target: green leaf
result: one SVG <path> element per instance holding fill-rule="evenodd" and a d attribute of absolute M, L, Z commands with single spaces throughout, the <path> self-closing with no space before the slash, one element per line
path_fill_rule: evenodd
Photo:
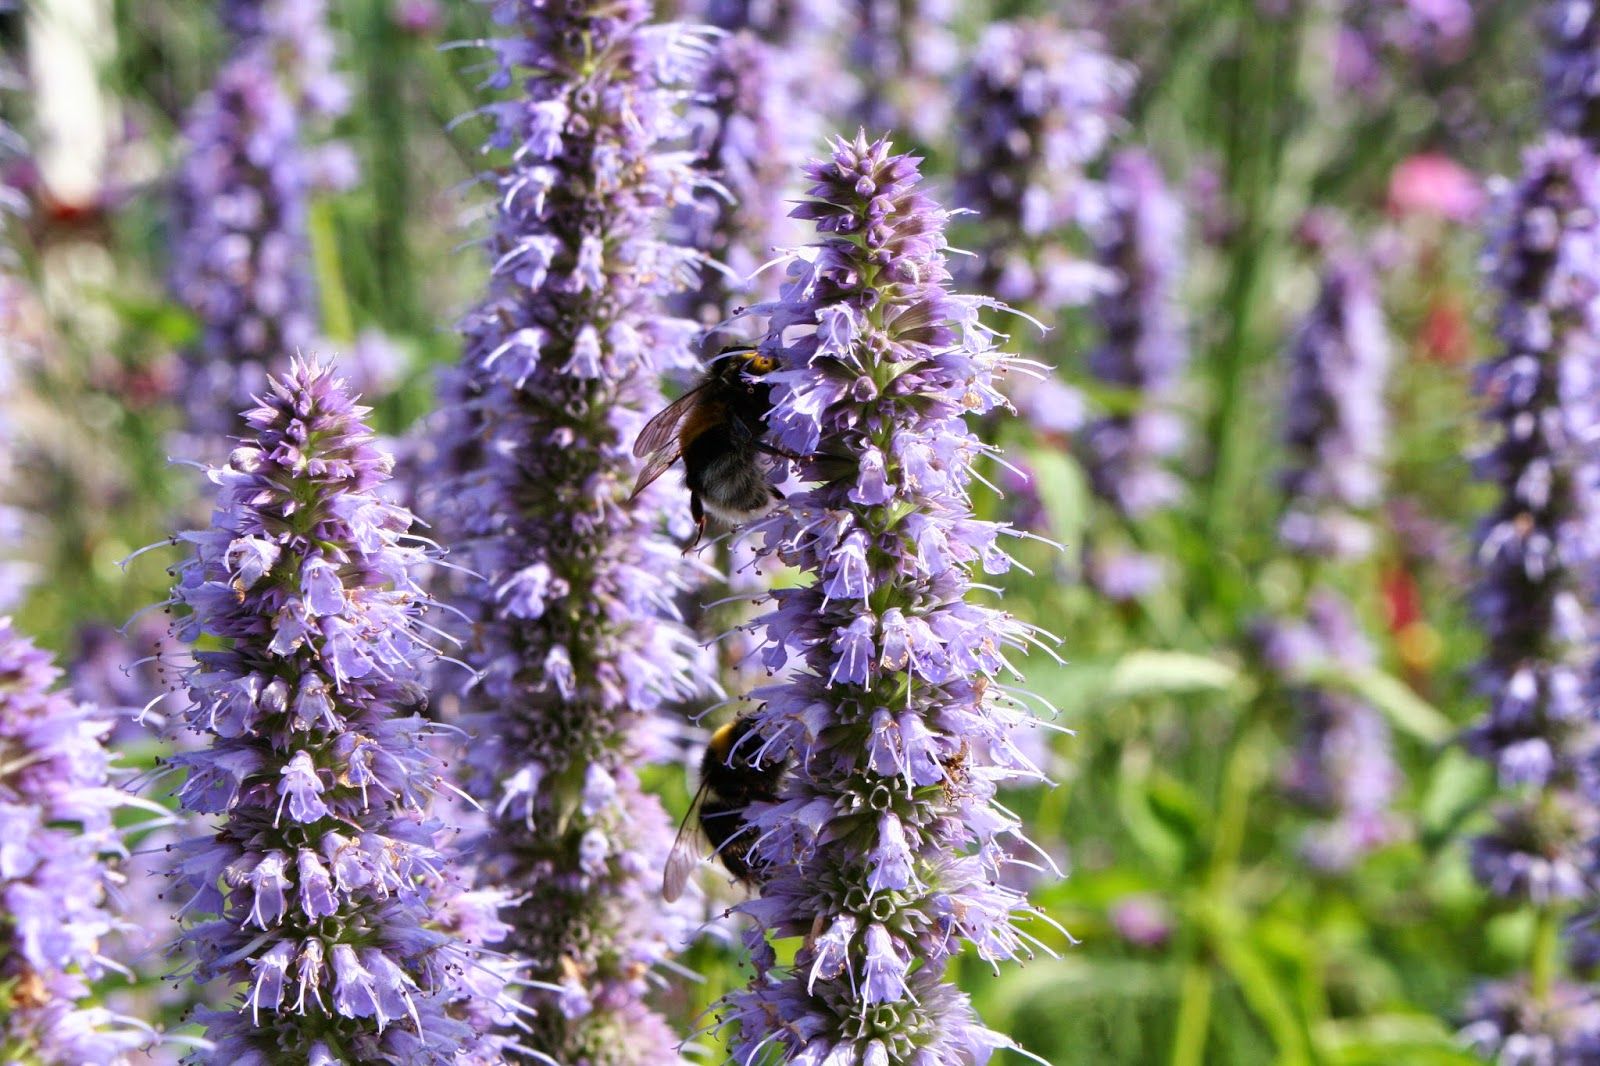
<path fill-rule="evenodd" d="M 199 339 L 200 329 L 198 319 L 184 308 L 166 301 L 146 299 L 104 289 L 90 289 L 92 294 L 113 309 L 124 324 L 149 334 L 166 345 L 179 348 L 190 345 Z"/>
<path fill-rule="evenodd" d="M 1122 816 L 1122 827 L 1139 847 L 1162 871 L 1175 876 L 1186 865 L 1190 849 L 1195 843 L 1194 832 L 1181 829 L 1181 823 L 1165 820 L 1152 802 L 1149 786 L 1150 766 L 1150 752 L 1140 746 L 1130 746 L 1122 755 L 1122 770 L 1117 776 L 1117 813 Z"/>
<path fill-rule="evenodd" d="M 1491 772 L 1484 763 L 1458 748 L 1453 747 L 1442 752 L 1432 767 L 1420 806 L 1420 821 L 1425 833 L 1442 837 L 1453 833 L 1461 821 L 1480 806 L 1495 789 Z"/>
<path fill-rule="evenodd" d="M 1091 497 L 1087 479 L 1078 463 L 1062 450 L 1033 446 L 1025 451 L 1025 460 L 1034 477 L 1034 488 L 1049 518 L 1049 527 L 1054 537 L 1070 545 L 1082 540 L 1091 513 Z"/>
<path fill-rule="evenodd" d="M 1243 998 L 1271 1035 L 1279 1053 L 1278 1062 L 1285 1064 L 1308 1064 L 1312 1061 L 1310 1029 L 1284 991 L 1287 983 L 1269 960 L 1251 941 L 1243 916 L 1229 908 L 1216 908 L 1211 941 L 1223 967 L 1236 983 Z"/>
<path fill-rule="evenodd" d="M 1428 744 L 1442 744 L 1455 733 L 1456 727 L 1445 715 L 1398 678 L 1377 669 L 1364 669 L 1328 664 L 1308 671 L 1309 679 L 1316 683 L 1350 692 L 1368 701 L 1384 714 L 1396 729 Z"/>
<path fill-rule="evenodd" d="M 1344 1066 L 1394 1066 L 1397 1062 L 1420 1066 L 1481 1066 L 1482 1059 L 1462 1048 L 1451 1031 L 1438 1018 L 1408 1014 L 1384 1014 L 1325 1022 L 1317 1028 L 1317 1045 L 1330 1062 Z"/>
<path fill-rule="evenodd" d="M 1143 649 L 1131 652 L 1117 660 L 1112 670 L 1104 698 L 1123 699 L 1137 696 L 1186 694 L 1200 692 L 1220 692 L 1232 687 L 1239 679 L 1239 671 L 1232 665 L 1207 656 L 1186 652 Z"/>

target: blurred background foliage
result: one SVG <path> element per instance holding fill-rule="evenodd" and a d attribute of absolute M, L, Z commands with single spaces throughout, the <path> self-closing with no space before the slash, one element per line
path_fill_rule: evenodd
<path fill-rule="evenodd" d="M 1478 438 L 1470 373 L 1489 345 L 1478 226 L 1396 206 L 1396 168 L 1425 152 L 1445 155 L 1481 178 L 1516 171 L 1518 153 L 1539 127 L 1537 4 L 1480 0 L 1468 38 L 1430 55 L 1386 56 L 1377 84 L 1355 93 L 1334 78 L 1338 28 L 1367 5 L 1316 0 L 1119 0 L 1067 6 L 1067 20 L 1095 27 L 1139 72 L 1128 120 L 1114 141 L 1149 149 L 1187 200 L 1192 241 L 1183 292 L 1196 356 L 1182 390 L 1184 500 L 1133 524 L 1096 501 L 1072 443 L 1016 424 L 998 429 L 1001 444 L 1035 473 L 1043 526 L 1066 550 L 1026 542 L 1002 592 L 1006 607 L 1063 637 L 1062 662 L 1030 656 L 1026 684 L 1074 735 L 1055 737 L 1048 767 L 1059 787 L 1010 797 L 1035 839 L 1068 876 L 1039 879 L 1035 899 L 1080 941 L 999 976 L 970 959 L 961 976 L 989 1022 L 1052 1063 L 1452 1063 L 1477 1061 L 1453 1036 L 1463 1001 L 1478 981 L 1522 967 L 1535 931 L 1530 914 L 1495 904 L 1470 878 L 1464 844 L 1494 794 L 1491 775 L 1453 741 L 1481 711 L 1469 674 L 1481 646 L 1464 606 L 1468 532 L 1491 495 L 1471 482 L 1467 455 Z M 18 614 L 23 625 L 68 661 L 92 659 L 91 637 L 163 596 L 160 565 L 119 569 L 116 562 L 191 515 L 196 471 L 171 463 L 178 350 L 195 338 L 197 322 L 167 298 L 169 179 L 182 152 L 181 117 L 215 72 L 224 42 L 211 4 L 187 0 L 43 1 L 0 17 L 0 38 L 25 80 L 53 63 L 30 24 L 85 5 L 106 18 L 80 123 L 51 130 L 37 95 L 21 87 L 4 95 L 7 119 L 37 146 L 65 137 L 68 157 L 94 164 L 67 184 L 43 164 L 17 164 L 33 210 L 17 229 L 31 301 L 19 323 L 39 350 L 15 396 L 19 495 L 31 521 L 21 549 L 41 575 Z M 1378 655 L 1373 668 L 1323 680 L 1372 701 L 1390 722 L 1405 783 L 1395 805 L 1406 831 L 1343 873 L 1317 872 L 1301 858 L 1299 836 L 1314 819 L 1279 787 L 1295 732 L 1293 704 L 1258 664 L 1250 634 L 1263 616 L 1300 611 L 1314 574 L 1284 556 L 1277 538 L 1284 349 L 1315 294 L 1316 258 L 1296 236 L 1309 210 L 1336 207 L 1379 262 L 1394 345 L 1387 503 L 1376 516 L 1379 546 L 1365 561 L 1316 571 L 1354 604 Z M 490 33 L 483 4 L 426 0 L 331 0 L 332 17 L 355 98 L 332 132 L 355 149 L 363 177 L 351 190 L 318 196 L 309 217 L 326 354 L 343 354 L 365 330 L 383 330 L 402 357 L 391 388 L 373 398 L 383 434 L 413 434 L 434 402 L 435 373 L 459 354 L 452 322 L 479 292 L 485 269 L 471 241 L 484 204 L 473 186 L 481 131 L 467 115 L 481 102 L 472 52 L 440 47 Z M 1087 313 L 1013 331 L 1013 347 L 1092 390 L 1083 362 L 1096 330 Z M 1114 603 L 1084 580 L 1085 545 L 1132 545 L 1161 561 L 1161 579 L 1142 597 Z M 706 980 L 670 991 L 683 1026 L 740 975 L 736 944 L 707 938 L 683 960 Z M 951 28 L 966 49 L 990 20 L 1060 9 L 1055 2 L 957 4 Z M 922 142 L 936 186 L 950 190 L 956 146 Z M 681 811 L 688 783 L 675 769 L 658 777 Z M 961 222 L 956 241 L 981 233 L 980 219 Z M 980 506 L 1001 515 L 1012 505 L 990 495 Z"/>

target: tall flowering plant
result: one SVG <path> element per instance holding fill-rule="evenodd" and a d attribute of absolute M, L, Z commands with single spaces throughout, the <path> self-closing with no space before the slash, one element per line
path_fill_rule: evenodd
<path fill-rule="evenodd" d="M 1371 549 L 1372 533 L 1363 513 L 1377 504 L 1383 485 L 1382 461 L 1387 440 L 1387 416 L 1384 398 L 1390 361 L 1390 345 L 1378 290 L 1369 265 L 1355 253 L 1341 250 L 1331 253 L 1322 273 L 1317 300 L 1298 328 L 1288 350 L 1285 441 L 1291 460 L 1283 479 L 1289 506 L 1278 533 L 1290 550 L 1317 557 L 1350 558 L 1366 554 Z"/>
<path fill-rule="evenodd" d="M 175 297 L 200 319 L 201 338 L 186 354 L 185 415 L 191 431 L 222 435 L 234 429 L 232 419 L 286 357 L 312 343 L 317 325 L 308 231 L 308 201 L 319 186 L 348 184 L 354 159 L 344 145 L 309 146 L 307 117 L 336 115 L 346 107 L 347 90 L 332 69 L 333 48 L 323 0 L 228 0 L 219 10 L 234 47 L 210 91 L 198 100 L 184 124 L 188 153 L 177 174 L 173 202 L 173 255 L 170 281 Z"/>
<path fill-rule="evenodd" d="M 1021 716 L 991 681 L 1033 634 L 1010 616 L 968 601 L 974 565 L 995 574 L 1010 564 L 997 539 L 1005 529 L 973 518 L 967 495 L 972 463 L 984 450 L 963 419 L 1003 404 L 993 382 L 1004 361 L 977 316 L 982 300 L 950 294 L 943 250 L 946 215 L 921 189 L 917 160 L 862 136 L 832 143 L 830 156 L 805 167 L 810 196 L 793 213 L 815 223 L 822 239 L 794 262 L 780 299 L 762 308 L 772 317 L 761 349 L 776 359 L 769 441 L 801 457 L 799 475 L 813 484 L 753 528 L 764 554 L 796 567 L 811 581 L 771 593 L 772 608 L 763 618 L 766 667 L 775 671 L 797 660 L 784 681 L 759 690 L 749 757 L 787 762 L 792 768 L 778 803 L 756 805 L 749 831 L 764 876 L 760 897 L 738 908 L 754 920 L 755 980 L 725 1002 L 725 1020 L 737 1028 L 732 1058 L 750 1062 L 770 1048 L 792 1063 L 979 1063 L 1009 1039 L 984 1027 L 944 972 L 952 955 L 968 943 L 987 961 L 1026 956 L 1030 939 L 1015 924 L 1030 913 L 1025 898 L 997 881 L 1016 822 L 993 802 L 998 785 L 1039 776 L 1011 740 Z M 771 941 L 803 937 L 791 963 L 780 964 Z"/>
<path fill-rule="evenodd" d="M 0 1061 L 28 1066 L 74 1066 L 81 1063 L 125 1064 L 128 1053 L 148 1042 L 150 1034 L 129 1020 L 88 1004 L 89 982 L 109 972 L 100 944 L 118 925 L 107 904 L 114 881 L 113 867 L 102 860 L 123 850 L 112 816 L 126 798 L 107 781 L 111 759 L 103 744 L 112 724 L 89 705 L 76 704 L 66 693 L 52 690 L 60 671 L 10 621 L 0 616 L 0 916 Z"/>
<path fill-rule="evenodd" d="M 1371 551 L 1373 536 L 1365 514 L 1381 497 L 1387 441 L 1386 389 L 1391 347 L 1377 282 L 1367 261 L 1347 247 L 1327 247 L 1316 298 L 1287 344 L 1283 436 L 1289 459 L 1282 475 L 1286 510 L 1278 528 L 1280 542 L 1299 562 L 1308 588 L 1302 602 L 1304 618 L 1269 623 L 1263 661 L 1274 681 L 1282 685 L 1298 716 L 1296 753 L 1281 777 L 1290 794 L 1326 819 L 1306 831 L 1301 850 L 1315 867 L 1328 872 L 1346 871 L 1367 853 L 1397 838 L 1403 826 L 1389 808 L 1401 783 L 1386 719 L 1367 699 L 1306 680 L 1307 672 L 1317 668 L 1360 670 L 1372 667 L 1372 652 L 1360 633 L 1354 610 L 1341 594 L 1316 581 L 1322 559 L 1358 559 Z"/>
<path fill-rule="evenodd" d="M 1486 716 L 1467 734 L 1468 747 L 1492 765 L 1509 797 L 1498 810 L 1494 826 L 1473 843 L 1472 866 L 1480 881 L 1498 896 L 1533 905 L 1541 923 L 1526 981 L 1487 990 L 1474 999 L 1469 1035 L 1489 1053 L 1537 1038 L 1556 1057 L 1573 1053 L 1571 1000 L 1556 982 L 1559 917 L 1576 902 L 1592 902 L 1595 894 L 1597 809 L 1580 786 L 1596 747 L 1592 697 L 1597 635 L 1593 605 L 1600 527 L 1597 523 L 1595 434 L 1600 415 L 1595 369 L 1600 352 L 1600 163 L 1577 139 L 1552 134 L 1524 154 L 1522 179 L 1503 198 L 1491 247 L 1493 280 L 1505 296 L 1495 325 L 1501 351 L 1480 370 L 1479 388 L 1494 438 L 1477 462 L 1478 474 L 1498 488 L 1499 502 L 1479 526 L 1477 546 L 1480 574 L 1472 602 L 1488 643 L 1478 676 L 1490 703 Z M 1508 1028 L 1507 1019 L 1527 1019 L 1531 1029 Z"/>
<path fill-rule="evenodd" d="M 1068 31 L 1048 20 L 1024 19 L 988 25 L 959 84 L 956 203 L 973 210 L 982 221 L 982 243 L 973 262 L 974 284 L 982 291 L 1039 314 L 1053 315 L 1065 307 L 1081 306 L 1118 286 L 1115 271 L 1072 253 L 1064 234 L 1103 215 L 1105 187 L 1088 175 L 1119 126 L 1134 83 L 1133 70 L 1105 53 L 1103 43 L 1092 34 Z"/>
<path fill-rule="evenodd" d="M 435 727 L 418 713 L 426 699 L 418 674 L 433 656 L 422 627 L 429 600 L 415 580 L 426 551 L 408 538 L 412 516 L 379 496 L 392 464 L 362 422 L 364 415 L 326 368 L 297 360 L 244 417 L 249 430 L 224 467 L 212 471 L 217 495 L 211 528 L 183 535 L 194 554 L 181 565 L 171 602 L 176 637 L 195 646 L 184 680 L 191 701 L 179 721 L 210 743 L 169 760 L 185 777 L 176 795 L 185 811 L 217 820 L 215 831 L 176 846 L 171 875 L 189 925 L 181 938 L 198 981 L 224 980 L 241 988 L 237 1010 L 201 1014 L 212 1049 L 194 1061 L 490 1063 L 503 1053 L 479 1032 L 511 1019 L 498 1002 L 503 966 L 470 945 L 503 936 L 492 897 L 465 892 L 439 842 L 446 829 L 429 816 L 430 799 L 442 784 Z"/>
<path fill-rule="evenodd" d="M 656 894 L 673 829 L 660 803 L 638 786 L 638 765 L 664 755 L 653 712 L 695 696 L 699 651 L 676 617 L 687 565 L 665 531 L 664 489 L 632 493 L 638 466 L 631 449 L 645 421 L 662 403 L 656 381 L 663 370 L 695 366 L 687 345 L 695 326 L 661 312 L 662 299 L 692 284 L 696 253 L 662 243 L 654 236 L 668 209 L 687 202 L 695 187 L 690 154 L 668 150 L 684 131 L 676 106 L 706 51 L 700 37 L 677 26 L 651 26 L 645 0 L 562 3 L 504 0 L 493 7 L 508 36 L 492 45 L 498 66 L 493 82 L 525 93 L 490 107 L 497 124 L 489 147 L 512 149 L 511 164 L 492 176 L 497 189 L 490 294 L 465 320 L 465 353 L 452 412 L 456 429 L 448 449 L 458 463 L 446 518 L 488 579 L 465 606 L 478 622 L 470 658 L 483 676 L 473 696 L 486 718 L 473 757 L 476 790 L 495 816 L 484 846 L 483 874 L 522 899 L 510 913 L 516 945 L 532 964 L 538 1015 L 526 1043 L 562 1063 L 676 1062 L 676 1038 L 643 1001 L 651 967 L 664 957 L 682 921 L 663 911 Z"/>
<path fill-rule="evenodd" d="M 1158 163 L 1141 149 L 1124 149 L 1111 159 L 1105 182 L 1106 214 L 1096 233 L 1097 261 L 1116 279 L 1113 289 L 1097 298 L 1094 308 L 1105 338 L 1089 357 L 1089 369 L 1099 381 L 1128 393 L 1132 409 L 1099 417 L 1087 428 L 1090 476 L 1096 492 L 1126 514 L 1137 516 L 1177 501 L 1182 491 L 1177 477 L 1163 465 L 1182 449 L 1185 428 L 1173 407 L 1191 351 L 1180 301 L 1185 223 L 1182 206 L 1167 185 Z"/>
<path fill-rule="evenodd" d="M 736 30 L 719 37 L 701 78 L 700 105 L 694 115 L 699 166 L 711 179 L 682 214 L 685 243 L 704 252 L 721 267 L 702 270 L 696 288 L 685 296 L 689 315 L 712 327 L 726 319 L 753 285 L 761 285 L 769 296 L 775 294 L 777 274 L 771 269 L 757 276 L 758 269 L 777 254 L 776 248 L 789 242 L 782 200 L 809 136 L 814 117 L 794 100 L 785 82 L 777 76 L 782 53 L 749 30 Z"/>

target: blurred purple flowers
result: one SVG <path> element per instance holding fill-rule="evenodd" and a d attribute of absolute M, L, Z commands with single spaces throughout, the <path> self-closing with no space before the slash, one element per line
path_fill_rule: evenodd
<path fill-rule="evenodd" d="M 698 191 L 693 205 L 679 212 L 684 231 L 682 242 L 705 253 L 709 261 L 701 270 L 697 287 L 683 296 L 688 316 L 710 328 L 731 315 L 735 299 L 756 283 L 768 297 L 776 292 L 778 273 L 770 269 L 754 282 L 747 281 L 790 240 L 795 230 L 784 209 L 784 193 L 813 136 L 808 109 L 796 107 L 780 72 L 785 54 L 747 30 L 737 30 L 717 38 L 701 79 L 700 105 L 694 112 L 699 167 L 713 180 Z"/>
<path fill-rule="evenodd" d="M 184 400 L 189 430 L 203 434 L 224 434 L 234 429 L 234 417 L 286 358 L 313 342 L 317 319 L 309 259 L 307 201 L 317 187 L 343 187 L 354 181 L 354 156 L 340 143 L 313 148 L 307 144 L 306 118 L 337 116 L 348 104 L 348 92 L 331 68 L 335 50 L 325 24 L 325 0 L 230 0 L 220 6 L 223 23 L 233 36 L 235 49 L 218 74 L 212 89 L 196 103 L 184 126 L 189 152 L 176 178 L 173 211 L 171 286 L 177 300 L 200 318 L 201 338 L 188 353 Z"/>
<path fill-rule="evenodd" d="M 1170 192 L 1155 160 L 1141 150 L 1127 148 L 1112 158 L 1105 183 L 1106 215 L 1096 228 L 1098 260 L 1115 286 L 1099 295 L 1094 307 L 1105 338 L 1089 357 L 1089 370 L 1101 383 L 1122 391 L 1123 409 L 1096 420 L 1087 428 L 1088 467 L 1094 490 L 1128 516 L 1140 516 L 1178 501 L 1182 491 L 1178 478 L 1163 465 L 1184 447 L 1184 427 L 1173 406 L 1191 352 L 1178 289 L 1182 279 L 1185 232 L 1182 204 Z"/>
<path fill-rule="evenodd" d="M 948 133 L 949 97 L 942 87 L 959 60 L 959 47 L 951 25 L 958 6 L 956 0 L 847 0 L 837 5 L 849 9 L 845 27 L 848 67 L 860 80 L 851 111 L 853 119 L 866 128 L 878 131 L 905 129 L 926 142 L 942 142 Z"/>
<path fill-rule="evenodd" d="M 1364 513 L 1379 502 L 1383 483 L 1382 463 L 1387 443 L 1385 392 L 1390 361 L 1390 346 L 1376 283 L 1366 262 L 1351 251 L 1333 250 L 1324 264 L 1317 301 L 1300 325 L 1288 349 L 1284 437 L 1290 460 L 1282 481 L 1289 501 L 1279 534 L 1290 549 L 1312 556 L 1348 558 L 1363 556 L 1372 548 L 1372 532 Z"/>
<path fill-rule="evenodd" d="M 211 745 L 169 759 L 186 777 L 176 793 L 185 811 L 218 819 L 216 832 L 178 845 L 172 874 L 191 922 L 183 937 L 198 982 L 221 978 L 243 987 L 238 1012 L 207 1012 L 200 1018 L 216 1048 L 203 1061 L 476 1063 L 498 1061 L 497 1046 L 474 1030 L 509 1019 L 496 1002 L 505 966 L 466 943 L 503 937 L 492 899 L 473 898 L 474 920 L 462 923 L 465 898 L 439 842 L 446 829 L 428 815 L 443 765 L 433 750 L 439 730 L 416 712 L 426 703 L 418 674 L 434 654 L 421 634 L 429 601 L 413 575 L 427 554 L 408 536 L 412 515 L 378 496 L 392 461 L 376 449 L 358 408 L 326 369 L 297 360 L 245 416 L 249 431 L 223 468 L 212 470 L 217 492 L 212 528 L 183 535 L 195 554 L 177 571 L 175 636 L 195 647 L 185 679 L 191 702 L 179 719 Z"/>
<path fill-rule="evenodd" d="M 1393 756 L 1388 723 L 1372 705 L 1354 695 L 1316 683 L 1313 675 L 1322 671 L 1360 671 L 1374 666 L 1374 654 L 1347 602 L 1331 591 L 1319 588 L 1310 596 L 1304 621 L 1274 623 L 1262 628 L 1262 654 L 1269 667 L 1286 685 L 1297 712 L 1299 735 L 1296 751 L 1282 778 L 1291 795 L 1327 819 L 1305 832 L 1300 850 L 1314 867 L 1329 872 L 1348 871 L 1365 854 L 1398 838 L 1403 827 L 1390 809 L 1403 778 Z"/>
<path fill-rule="evenodd" d="M 1480 476 L 1500 488 L 1500 501 L 1478 531 L 1479 582 L 1474 594 L 1474 608 L 1489 641 L 1480 679 L 1491 704 L 1486 718 L 1468 734 L 1467 745 L 1495 767 L 1503 786 L 1524 791 L 1501 811 L 1498 827 L 1474 845 L 1474 870 L 1497 894 L 1542 902 L 1587 896 L 1597 815 L 1575 790 L 1580 763 L 1593 751 L 1592 686 L 1597 635 L 1591 598 L 1597 558 L 1595 432 L 1600 419 L 1594 375 L 1600 339 L 1595 311 L 1600 285 L 1600 171 L 1589 149 L 1574 139 L 1553 136 L 1525 152 L 1523 177 L 1500 202 L 1491 250 L 1494 281 L 1505 295 L 1496 326 L 1503 351 L 1482 369 L 1478 385 L 1497 438 L 1476 464 Z"/>
<path fill-rule="evenodd" d="M 1064 233 L 1102 217 L 1105 190 L 1087 175 L 1117 129 L 1133 85 L 1133 70 L 1104 53 L 1102 43 L 1091 34 L 1066 31 L 1049 21 L 1021 20 L 987 26 L 959 87 L 957 204 L 977 212 L 985 228 L 973 284 L 984 292 L 1037 313 L 1053 315 L 1064 307 L 1086 305 L 1098 294 L 1116 289 L 1119 280 L 1105 268 L 1071 252 Z M 1160 249 L 1160 254 L 1175 255 L 1177 247 Z"/>
<path fill-rule="evenodd" d="M 761 550 L 816 580 L 772 592 L 762 661 L 771 672 L 791 668 L 786 680 L 755 690 L 759 758 L 788 760 L 794 767 L 779 803 L 753 809 L 752 839 L 766 872 L 761 897 L 738 908 L 757 923 L 747 938 L 758 972 L 752 985 L 725 1000 L 724 1021 L 737 1028 L 732 1057 L 745 1062 L 774 1047 L 785 1061 L 937 1064 L 980 1061 L 1010 1040 L 980 1024 L 966 997 L 945 981 L 945 965 L 968 942 L 985 961 L 1028 956 L 1030 938 L 1014 924 L 1031 914 L 1025 897 L 997 882 L 1018 824 L 993 802 L 998 784 L 1040 777 L 1010 738 L 1025 717 L 990 679 L 1004 668 L 1007 649 L 1037 638 L 1017 620 L 967 601 L 973 565 L 1001 573 L 1011 562 L 996 542 L 1004 528 L 972 518 L 967 495 L 971 464 L 983 451 L 963 419 L 1003 404 L 992 380 L 1003 361 L 977 316 L 983 300 L 950 295 L 943 251 L 946 214 L 921 191 L 917 160 L 860 137 L 832 142 L 830 157 L 806 165 L 810 196 L 793 213 L 815 223 L 822 239 L 793 262 L 779 300 L 756 309 L 770 316 L 762 349 L 777 359 L 770 441 L 801 456 L 799 476 L 813 484 L 752 528 Z M 768 937 L 806 939 L 790 965 L 780 966 Z"/>
<path fill-rule="evenodd" d="M 106 904 L 116 875 L 104 859 L 124 852 L 112 815 L 127 799 L 107 781 L 111 757 L 103 745 L 111 724 L 91 706 L 77 704 L 65 693 L 51 690 L 60 675 L 47 656 L 19 633 L 8 618 L 0 617 L 0 914 L 0 1048 L 7 1061 L 48 1064 L 125 1063 L 125 1054 L 149 1042 L 153 1033 L 102 1008 L 79 1005 L 90 993 L 90 982 L 108 972 L 100 942 L 118 927 Z"/>
<path fill-rule="evenodd" d="M 696 186 L 689 153 L 670 150 L 687 131 L 675 107 L 708 52 L 702 36 L 675 25 L 652 26 L 644 0 L 549 5 L 535 0 L 499 0 L 493 12 L 507 35 L 489 44 L 497 60 L 489 83 L 523 93 L 485 107 L 496 123 L 487 146 L 512 153 L 512 164 L 489 176 L 497 191 L 488 297 L 466 318 L 464 365 L 456 381 L 450 454 L 467 461 L 450 483 L 447 519 L 487 583 L 473 588 L 467 610 L 478 623 L 469 657 L 483 677 L 472 698 L 485 713 L 483 742 L 473 748 L 474 790 L 495 814 L 482 865 L 484 878 L 524 897 L 510 914 L 516 943 L 543 984 L 527 1045 L 561 1063 L 675 1062 L 677 1038 L 643 1002 L 650 970 L 681 931 L 656 898 L 672 828 L 658 800 L 638 787 L 640 764 L 665 756 L 653 712 L 695 695 L 701 654 L 676 617 L 688 567 L 666 530 L 665 487 L 630 496 L 638 464 L 630 450 L 646 418 L 660 406 L 659 374 L 696 365 L 688 347 L 695 325 L 662 313 L 663 299 L 694 285 L 698 253 L 662 243 L 655 236 L 668 210 L 688 204 Z"/>

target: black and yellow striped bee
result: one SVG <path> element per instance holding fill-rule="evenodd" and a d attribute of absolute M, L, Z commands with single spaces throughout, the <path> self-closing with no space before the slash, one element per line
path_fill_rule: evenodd
<path fill-rule="evenodd" d="M 646 422 L 633 447 L 634 456 L 645 460 L 634 490 L 635 497 L 682 457 L 697 534 L 691 548 L 703 535 L 707 514 L 734 525 L 765 514 L 781 496 L 761 459 L 761 454 L 797 458 L 762 441 L 771 407 L 770 386 L 760 379 L 776 368 L 776 360 L 750 347 L 724 348 L 701 381 Z"/>
<path fill-rule="evenodd" d="M 701 760 L 701 783 L 680 826 L 664 869 L 661 895 L 669 902 L 678 899 L 702 857 L 701 836 L 710 844 L 712 853 L 738 881 L 754 887 L 760 873 L 750 853 L 754 842 L 746 812 L 751 803 L 778 800 L 778 789 L 787 767 L 781 760 L 758 761 L 759 738 L 751 735 L 755 724 L 750 717 L 741 717 L 720 727 L 712 734 Z"/>

